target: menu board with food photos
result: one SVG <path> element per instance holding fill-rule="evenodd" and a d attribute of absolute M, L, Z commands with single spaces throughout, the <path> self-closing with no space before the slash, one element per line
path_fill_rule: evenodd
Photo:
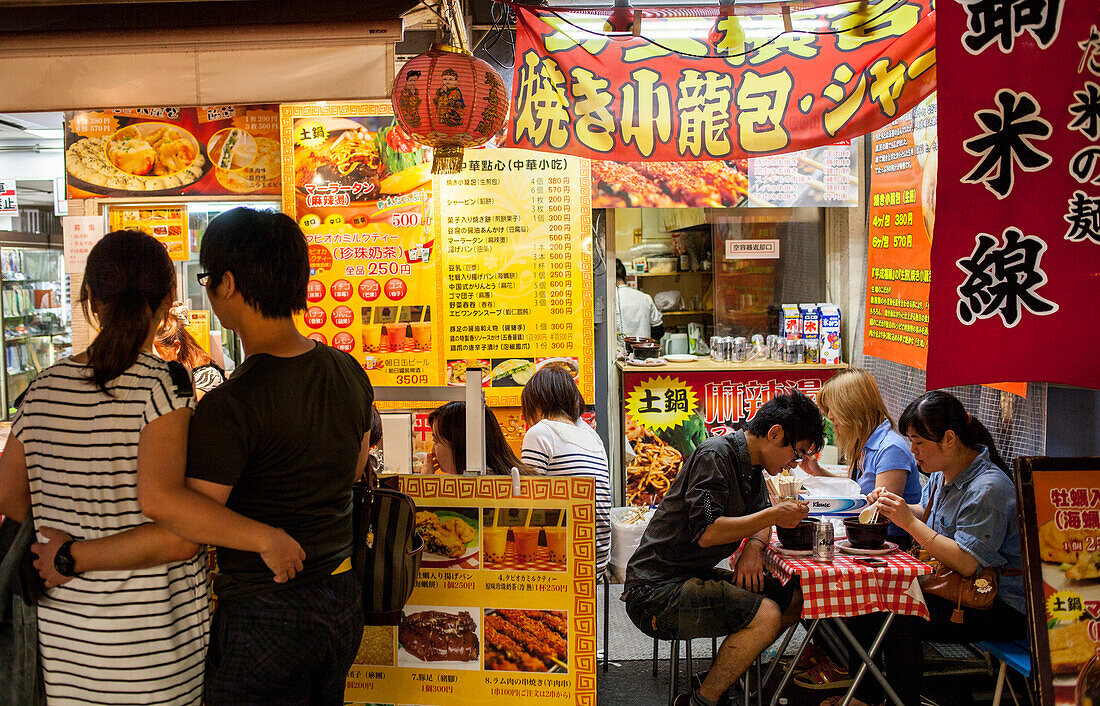
<path fill-rule="evenodd" d="M 1027 590 L 1033 669 L 1042 706 L 1065 706 L 1100 703 L 1100 458 L 1043 458 L 1017 458 L 1016 465 L 1017 498 L 1020 511 L 1024 573 Z"/>
<path fill-rule="evenodd" d="M 596 703 L 594 485 L 589 478 L 523 478 L 520 495 L 513 496 L 511 479 L 490 477 L 402 476 L 400 488 L 417 502 L 416 530 L 426 542 L 416 586 L 397 626 L 367 626 L 347 681 L 346 704 L 419 704 L 427 706 L 510 703 L 567 706 Z"/>
<path fill-rule="evenodd" d="M 280 193 L 278 105 L 221 105 L 216 106 L 89 110 L 65 112 L 65 159 L 67 198 L 195 196 Z"/>
<path fill-rule="evenodd" d="M 305 313 L 298 318 L 301 330 L 312 338 L 353 354 L 378 386 L 465 386 L 467 369 L 479 365 L 487 401 L 493 407 L 518 407 L 522 388 L 541 366 L 558 363 L 572 372 L 587 402 L 594 401 L 593 367 L 590 196 L 580 185 L 588 183 L 587 161 L 576 157 L 555 157 L 519 150 L 467 150 L 463 173 L 432 179 L 430 149 L 416 143 L 395 123 L 389 102 L 282 105 L 281 117 L 283 148 L 283 209 L 300 223 L 309 244 L 311 272 Z"/>
<path fill-rule="evenodd" d="M 187 262 L 191 259 L 188 214 L 185 206 L 176 206 L 140 208 L 132 206 L 118 208 L 112 207 L 109 212 L 110 231 L 126 229 L 140 230 L 151 235 L 165 246 L 172 261 Z"/>

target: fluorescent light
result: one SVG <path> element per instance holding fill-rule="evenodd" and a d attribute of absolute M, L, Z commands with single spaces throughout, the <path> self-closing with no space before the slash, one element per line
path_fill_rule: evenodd
<path fill-rule="evenodd" d="M 36 129 L 28 128 L 24 131 L 28 133 L 45 139 L 60 140 L 64 138 L 64 130 L 60 129 Z"/>

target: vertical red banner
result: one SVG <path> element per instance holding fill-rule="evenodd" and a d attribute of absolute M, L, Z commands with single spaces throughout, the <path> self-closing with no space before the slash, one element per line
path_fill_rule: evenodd
<path fill-rule="evenodd" d="M 931 321 L 927 371 L 928 387 L 1013 380 L 1044 381 L 1100 388 L 1100 366 L 1095 365 L 1095 349 L 1100 340 L 1096 304 L 1100 278 L 1100 5 L 1094 2 L 1039 0 L 1030 3 L 942 2 L 937 29 L 940 152 L 939 213 L 932 253 Z"/>

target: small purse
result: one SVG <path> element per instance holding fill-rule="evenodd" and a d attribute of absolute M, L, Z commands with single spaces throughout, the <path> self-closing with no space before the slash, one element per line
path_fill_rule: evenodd
<path fill-rule="evenodd" d="M 967 577 L 936 560 L 926 550 L 915 544 L 911 552 L 914 557 L 933 567 L 933 573 L 922 578 L 920 582 L 921 588 L 924 593 L 940 597 L 955 605 L 950 619 L 952 623 L 962 623 L 964 618 L 963 608 L 987 610 L 991 607 L 996 596 L 998 587 L 998 571 L 991 567 L 985 567 L 974 576 Z M 922 523 L 927 523 L 933 506 L 937 488 L 934 486 L 930 494 L 928 506 L 922 518 Z"/>

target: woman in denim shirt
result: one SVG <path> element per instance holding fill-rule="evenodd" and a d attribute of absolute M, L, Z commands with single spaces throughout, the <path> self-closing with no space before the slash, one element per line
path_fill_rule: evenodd
<path fill-rule="evenodd" d="M 1015 487 L 986 427 L 968 414 L 957 398 L 940 390 L 923 395 L 906 408 L 899 421 L 899 429 L 907 437 L 920 468 L 932 475 L 923 492 L 920 505 L 911 505 L 890 491 L 874 491 L 868 499 L 879 504 L 882 514 L 907 532 L 938 561 L 966 576 L 973 576 L 986 566 L 1012 573 L 1000 575 L 996 599 L 989 610 L 964 609 L 962 623 L 950 622 L 955 604 L 935 596 L 926 595 L 931 622 L 898 616 L 886 641 L 909 645 L 908 659 L 899 664 L 887 664 L 889 681 L 905 704 L 918 705 L 923 662 L 922 640 L 946 643 L 967 643 L 986 640 L 1010 640 L 1026 635 L 1026 623 Z M 927 524 L 919 519 L 930 502 L 932 507 Z"/>

